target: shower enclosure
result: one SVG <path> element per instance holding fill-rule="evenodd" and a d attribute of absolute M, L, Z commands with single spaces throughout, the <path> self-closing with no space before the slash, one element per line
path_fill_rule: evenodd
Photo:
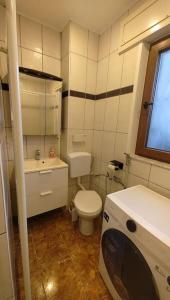
<path fill-rule="evenodd" d="M 26 208 L 25 183 L 24 178 L 24 169 L 23 165 L 24 161 L 23 148 L 22 125 L 20 93 L 19 81 L 18 58 L 17 40 L 16 21 L 16 5 L 15 0 L 7 0 L 5 1 L 0 1 L 0 5 L 3 5 L 4 9 L 4 14 L 6 14 L 7 27 L 7 45 L 6 49 L 0 45 L 0 51 L 6 51 L 8 59 L 8 68 L 9 90 L 11 108 L 12 130 L 13 137 L 14 157 L 15 177 L 16 181 L 17 197 L 18 219 L 21 249 L 25 294 L 25 299 L 30 300 L 31 298 L 30 276 L 29 265 L 28 240 Z M 10 195 L 8 171 L 7 166 L 5 132 L 3 115 L 2 96 L 1 89 L 0 92 L 0 168 L 0 299 L 6 300 L 12 299 L 16 299 L 15 284 L 14 254 L 13 247 L 12 220 Z"/>

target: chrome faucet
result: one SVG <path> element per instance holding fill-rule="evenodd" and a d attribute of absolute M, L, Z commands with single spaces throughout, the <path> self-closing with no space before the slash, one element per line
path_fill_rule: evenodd
<path fill-rule="evenodd" d="M 35 160 L 40 160 L 40 150 L 38 148 L 35 152 Z"/>

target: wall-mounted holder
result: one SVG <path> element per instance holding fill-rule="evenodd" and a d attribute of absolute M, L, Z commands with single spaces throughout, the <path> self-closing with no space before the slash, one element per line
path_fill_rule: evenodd
<path fill-rule="evenodd" d="M 107 175 L 110 180 L 114 178 L 115 176 L 115 172 L 119 170 L 122 170 L 123 168 L 123 163 L 120 162 L 116 160 L 112 160 L 112 162 L 111 160 L 107 167 Z"/>
<path fill-rule="evenodd" d="M 123 170 L 123 163 L 119 161 L 115 160 L 113 160 L 109 162 L 117 168 L 121 170 Z"/>

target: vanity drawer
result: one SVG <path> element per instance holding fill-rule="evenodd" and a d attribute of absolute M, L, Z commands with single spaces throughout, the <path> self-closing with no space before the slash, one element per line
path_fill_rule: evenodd
<path fill-rule="evenodd" d="M 50 190 L 49 188 L 41 192 L 37 195 L 28 196 L 27 199 L 27 217 L 29 217 L 37 215 L 54 209 L 65 206 L 67 203 L 68 193 L 68 189 L 66 185 L 65 187 L 59 188 L 56 190 Z"/>
<path fill-rule="evenodd" d="M 30 173 L 25 174 L 26 186 L 26 192 L 28 197 L 32 196 L 37 195 L 37 196 L 42 192 L 50 190 L 54 190 L 58 188 L 65 187 L 68 185 L 68 168 L 61 168 L 57 169 L 52 169 L 46 170 Z"/>

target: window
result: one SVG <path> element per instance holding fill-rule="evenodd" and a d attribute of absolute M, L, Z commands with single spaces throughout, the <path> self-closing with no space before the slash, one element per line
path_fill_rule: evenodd
<path fill-rule="evenodd" d="M 136 148 L 136 154 L 161 161 L 170 163 L 170 36 L 152 45 L 150 50 L 145 81 L 139 126 Z"/>

